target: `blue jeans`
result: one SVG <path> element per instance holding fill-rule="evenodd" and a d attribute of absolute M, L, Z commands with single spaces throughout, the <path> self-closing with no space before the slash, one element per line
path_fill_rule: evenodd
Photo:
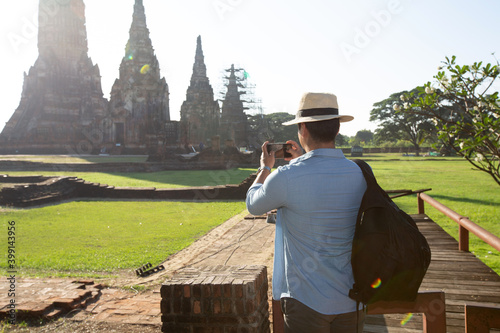
<path fill-rule="evenodd" d="M 285 333 L 355 333 L 357 327 L 358 333 L 362 333 L 365 315 L 364 311 L 353 312 L 335 315 L 324 315 L 312 309 L 295 299 L 289 298 L 282 298 L 280 302 L 282 311 L 284 316 Z"/>

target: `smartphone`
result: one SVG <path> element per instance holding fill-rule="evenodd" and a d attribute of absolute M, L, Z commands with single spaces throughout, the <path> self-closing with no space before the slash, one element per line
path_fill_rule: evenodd
<path fill-rule="evenodd" d="M 267 150 L 269 154 L 272 151 L 276 152 L 275 153 L 275 158 L 281 159 L 285 158 L 289 158 L 292 157 L 291 153 L 288 151 L 292 149 L 292 145 L 291 144 L 283 143 L 268 143 L 267 146 Z"/>

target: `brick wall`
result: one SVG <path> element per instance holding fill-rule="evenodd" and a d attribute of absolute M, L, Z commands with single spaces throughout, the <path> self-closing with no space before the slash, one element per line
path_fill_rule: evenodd
<path fill-rule="evenodd" d="M 0 175 L 0 184 L 11 184 L 22 183 L 26 181 L 37 181 L 33 183 L 27 183 L 10 187 L 4 187 L 0 189 L 0 205 L 20 207 L 27 207 L 56 202 L 64 200 L 79 198 L 116 199 L 149 200 L 178 200 L 201 201 L 228 200 L 245 200 L 247 190 L 256 178 L 256 174 L 252 174 L 239 184 L 167 189 L 145 188 L 130 188 L 109 186 L 105 184 L 91 183 L 75 177 L 34 177 L 28 178 Z"/>
<path fill-rule="evenodd" d="M 185 268 L 179 271 L 162 285 L 161 292 L 162 332 L 211 333 L 225 333 L 232 332 L 261 333 L 270 332 L 268 292 L 267 270 L 265 266 L 223 266 L 219 265 L 199 268 Z"/>

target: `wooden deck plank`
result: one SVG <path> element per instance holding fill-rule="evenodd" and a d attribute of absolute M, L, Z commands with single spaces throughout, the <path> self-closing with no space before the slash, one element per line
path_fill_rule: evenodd
<path fill-rule="evenodd" d="M 431 264 L 421 286 L 420 291 L 440 290 L 445 291 L 447 319 L 447 332 L 452 333 L 465 332 L 465 321 L 464 306 L 466 302 L 482 302 L 494 305 L 500 305 L 500 276 L 492 270 L 471 253 L 459 251 L 457 241 L 426 215 L 411 215 L 422 233 L 426 238 L 431 248 L 432 256 Z M 404 325 L 400 322 L 405 318 L 405 315 L 371 315 L 367 316 L 364 332 L 381 333 L 404 333 L 422 332 L 422 315 L 414 314 L 409 322 Z"/>

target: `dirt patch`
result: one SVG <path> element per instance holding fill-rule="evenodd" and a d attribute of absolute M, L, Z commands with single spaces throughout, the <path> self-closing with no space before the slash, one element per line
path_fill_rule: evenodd
<path fill-rule="evenodd" d="M 0 329 L 3 329 L 7 332 L 11 332 L 15 333 L 22 332 L 49 333 L 47 332 L 68 333 L 83 333 L 106 332 L 113 332 L 144 333 L 157 333 L 161 331 L 161 325 L 144 325 L 126 324 L 103 322 L 95 322 L 91 321 L 79 322 L 72 321 L 71 319 L 61 319 L 54 322 L 36 326 L 36 323 L 32 324 L 28 327 L 23 328 L 21 327 L 4 327 L 0 325 Z"/>

